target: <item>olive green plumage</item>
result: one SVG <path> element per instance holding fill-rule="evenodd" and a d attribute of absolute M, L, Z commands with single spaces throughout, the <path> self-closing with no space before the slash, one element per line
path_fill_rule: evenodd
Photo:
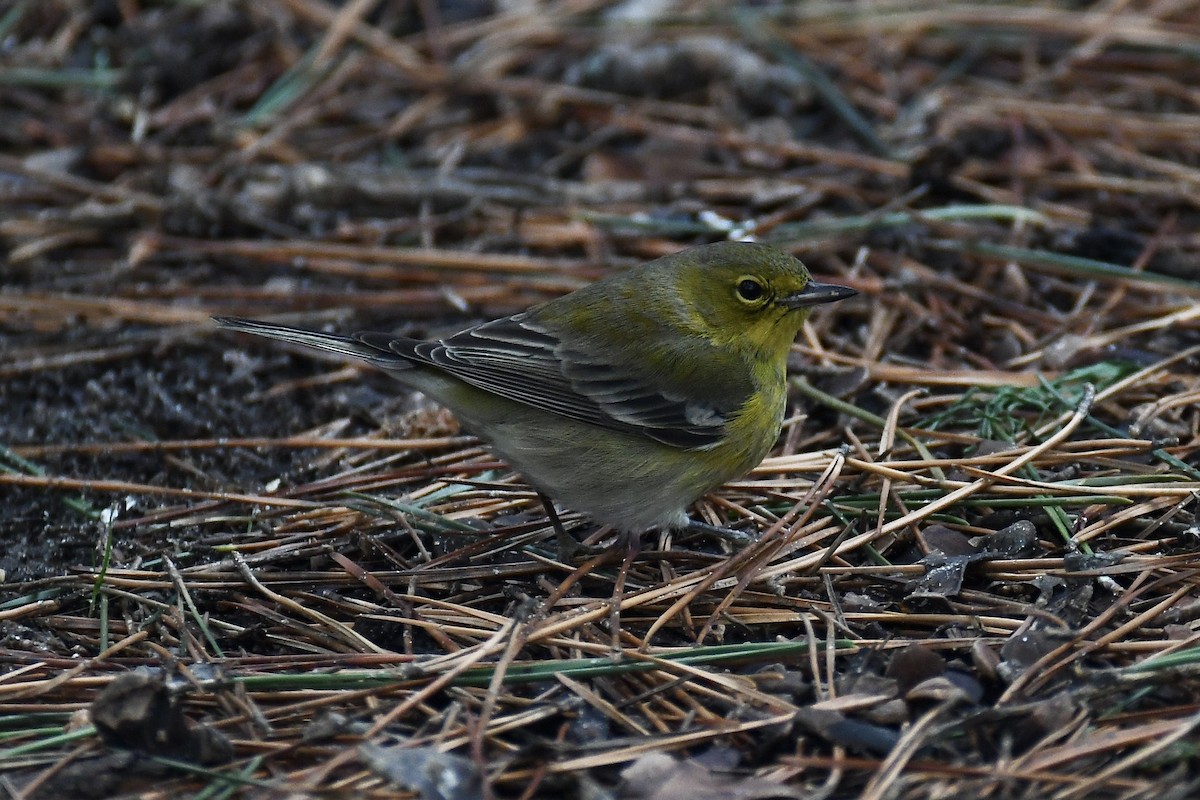
<path fill-rule="evenodd" d="M 225 327 L 332 351 L 365 360 L 451 409 L 466 427 L 487 440 L 496 452 L 554 500 L 629 533 L 686 523 L 685 509 L 695 498 L 752 468 L 764 458 L 779 435 L 786 404 L 786 362 L 789 349 L 812 306 L 854 295 L 851 289 L 814 283 L 800 261 L 768 245 L 726 242 L 689 249 L 636 267 L 510 317 L 478 325 L 442 340 L 425 341 L 372 333 L 339 336 L 240 319 L 216 318 Z"/>

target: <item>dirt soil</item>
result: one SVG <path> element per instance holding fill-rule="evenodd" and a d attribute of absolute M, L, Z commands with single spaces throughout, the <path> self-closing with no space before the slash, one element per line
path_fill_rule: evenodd
<path fill-rule="evenodd" d="M 791 3 L 391 1 L 17 2 L 0 9 L 0 796 L 27 797 L 685 798 L 1186 798 L 1200 795 L 1200 470 L 1200 7 L 1195 3 Z M 789 421 L 778 447 L 759 470 L 697 502 L 694 517 L 742 532 L 738 544 L 694 533 L 650 532 L 633 560 L 609 532 L 562 508 L 571 536 L 600 549 L 562 560 L 539 497 L 444 411 L 366 366 L 218 330 L 211 315 L 248 316 L 330 330 L 437 336 L 547 300 L 609 273 L 690 245 L 751 236 L 799 255 L 819 279 L 856 287 L 859 297 L 819 310 L 796 343 Z"/>

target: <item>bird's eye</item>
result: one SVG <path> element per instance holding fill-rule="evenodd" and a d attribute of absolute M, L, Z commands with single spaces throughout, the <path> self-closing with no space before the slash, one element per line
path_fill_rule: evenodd
<path fill-rule="evenodd" d="M 744 301 L 750 303 L 756 303 L 762 299 L 765 295 L 765 289 L 760 281 L 754 278 L 748 277 L 741 278 L 736 287 L 736 291 L 739 298 Z"/>

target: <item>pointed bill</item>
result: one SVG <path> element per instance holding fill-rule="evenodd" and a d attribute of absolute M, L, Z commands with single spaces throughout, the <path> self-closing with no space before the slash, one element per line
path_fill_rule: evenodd
<path fill-rule="evenodd" d="M 833 284 L 825 284 L 810 280 L 801 291 L 780 299 L 780 304 L 792 309 L 798 309 L 833 302 L 855 296 L 857 291 L 849 287 Z"/>

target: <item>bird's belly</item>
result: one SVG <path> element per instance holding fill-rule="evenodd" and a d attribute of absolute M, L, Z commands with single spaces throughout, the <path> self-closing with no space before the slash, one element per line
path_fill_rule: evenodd
<path fill-rule="evenodd" d="M 596 522 L 639 533 L 655 526 L 677 527 L 686 523 L 685 507 L 699 496 L 732 476 L 713 468 L 702 455 L 667 446 L 642 436 L 625 434 L 576 422 L 539 418 L 535 424 L 491 425 L 489 435 L 493 449 L 552 499 L 575 511 L 586 513 Z"/>
<path fill-rule="evenodd" d="M 639 533 L 654 527 L 679 527 L 687 523 L 686 507 L 703 494 L 752 468 L 764 457 L 775 438 L 770 432 L 737 432 L 732 440 L 710 450 L 686 450 L 664 444 L 644 436 L 611 430 L 550 413 L 492 395 L 483 398 L 481 391 L 436 376 L 418 375 L 420 382 L 405 373 L 396 376 L 451 406 L 465 427 L 476 433 L 487 431 L 486 439 L 492 450 L 551 498 L 571 510 L 585 513 L 597 523 L 611 525 L 623 531 Z"/>

